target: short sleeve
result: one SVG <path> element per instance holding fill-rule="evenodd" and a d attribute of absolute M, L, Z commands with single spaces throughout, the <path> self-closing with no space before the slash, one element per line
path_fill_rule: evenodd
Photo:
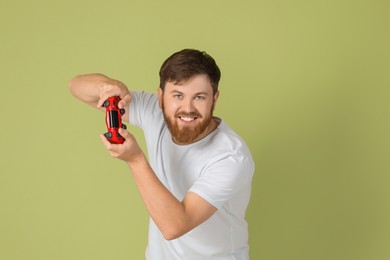
<path fill-rule="evenodd" d="M 219 208 L 243 189 L 247 187 L 250 189 L 251 182 L 254 171 L 254 165 L 251 159 L 243 154 L 237 153 L 232 153 L 223 155 L 219 158 L 216 161 L 206 168 L 200 177 L 190 189 L 190 191 L 196 193 L 217 208 Z"/>
<path fill-rule="evenodd" d="M 132 124 L 141 128 L 144 128 L 145 123 L 149 120 L 152 120 L 152 118 L 155 113 L 155 111 L 159 112 L 158 102 L 157 100 L 157 96 L 154 94 L 147 93 L 143 91 L 138 92 L 131 92 L 131 101 L 129 107 L 130 114 L 129 122 Z"/>

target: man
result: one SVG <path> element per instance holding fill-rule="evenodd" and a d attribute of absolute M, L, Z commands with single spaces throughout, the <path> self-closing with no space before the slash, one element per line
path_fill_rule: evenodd
<path fill-rule="evenodd" d="M 112 96 L 119 96 L 121 100 L 118 106 L 126 109 L 123 119 L 143 129 L 149 154 L 149 162 L 133 136 L 127 131 L 121 128 L 120 133 L 125 139 L 124 144 L 112 144 L 101 134 L 101 139 L 111 155 L 126 162 L 129 167 L 145 205 L 151 217 L 149 227 L 149 238 L 146 256 L 148 260 L 219 259 L 249 259 L 248 231 L 245 213 L 250 198 L 251 182 L 254 171 L 254 164 L 248 148 L 238 135 L 231 130 L 221 119 L 212 115 L 219 96 L 218 85 L 220 78 L 220 71 L 213 58 L 204 52 L 190 49 L 185 49 L 170 56 L 163 64 L 160 70 L 160 84 L 157 95 L 143 92 L 130 92 L 123 83 L 100 74 L 79 75 L 70 81 L 69 86 L 72 93 L 75 97 L 86 103 L 103 110 L 102 105 L 106 99 Z"/>

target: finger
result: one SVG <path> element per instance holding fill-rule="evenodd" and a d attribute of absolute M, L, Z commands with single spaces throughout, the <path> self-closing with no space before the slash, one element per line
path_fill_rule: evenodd
<path fill-rule="evenodd" d="M 99 109 L 99 108 L 103 107 L 103 102 L 104 104 L 105 99 L 100 98 L 97 103 L 96 107 Z"/>
<path fill-rule="evenodd" d="M 97 108 L 99 108 L 103 107 L 103 104 L 109 97 L 105 95 L 104 95 L 101 97 L 100 98 L 97 103 Z"/>
<path fill-rule="evenodd" d="M 100 137 L 105 147 L 109 150 L 110 150 L 112 145 L 108 140 L 103 134 L 100 134 Z"/>
<path fill-rule="evenodd" d="M 101 94 L 100 98 L 97 103 L 97 108 L 99 108 L 103 107 L 104 102 L 110 97 L 112 96 L 112 95 L 108 93 L 105 93 Z"/>
<path fill-rule="evenodd" d="M 110 156 L 115 158 L 119 156 L 123 149 L 122 144 L 113 144 L 108 141 L 106 137 L 102 134 L 100 136 L 103 143 L 108 151 L 110 155 Z"/>
<path fill-rule="evenodd" d="M 128 140 L 130 137 L 131 136 L 129 132 L 126 130 L 122 128 L 120 128 L 119 131 L 118 131 L 121 136 L 126 140 Z"/>
<path fill-rule="evenodd" d="M 124 108 L 126 109 L 130 103 L 131 97 L 130 93 L 125 94 L 127 95 L 121 96 L 120 97 L 121 99 L 119 103 L 118 102 L 118 107 L 120 108 Z"/>
<path fill-rule="evenodd" d="M 104 102 L 110 97 L 118 95 L 120 90 L 119 89 L 117 86 L 109 84 L 104 84 L 106 85 L 103 85 L 100 91 L 98 103 L 97 101 L 97 108 L 101 108 L 102 107 Z"/>

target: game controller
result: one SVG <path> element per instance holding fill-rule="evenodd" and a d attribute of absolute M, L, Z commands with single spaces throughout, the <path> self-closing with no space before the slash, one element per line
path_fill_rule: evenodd
<path fill-rule="evenodd" d="M 104 102 L 102 106 L 106 108 L 106 123 L 107 129 L 108 131 L 103 135 L 112 143 L 117 144 L 121 144 L 126 140 L 119 134 L 119 130 L 120 128 L 127 129 L 126 125 L 122 124 L 122 116 L 125 112 L 125 109 L 119 109 L 118 106 L 120 99 L 118 96 L 114 96 L 109 98 Z"/>

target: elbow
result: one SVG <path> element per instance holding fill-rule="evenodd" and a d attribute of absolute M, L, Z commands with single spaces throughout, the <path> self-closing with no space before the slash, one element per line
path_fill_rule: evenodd
<path fill-rule="evenodd" d="M 176 227 L 172 227 L 161 231 L 164 238 L 164 239 L 169 241 L 172 240 L 176 239 L 180 237 L 186 233 L 188 232 Z"/>
<path fill-rule="evenodd" d="M 77 77 L 76 77 L 72 79 L 68 82 L 68 88 L 70 92 L 74 95 L 75 83 L 75 81 Z"/>
<path fill-rule="evenodd" d="M 70 92 L 74 95 L 76 86 L 78 84 L 76 84 L 80 76 L 77 76 L 73 78 L 68 82 L 68 88 Z"/>
<path fill-rule="evenodd" d="M 178 238 L 182 236 L 182 234 L 174 233 L 164 232 L 163 235 L 164 239 L 170 241 Z"/>

